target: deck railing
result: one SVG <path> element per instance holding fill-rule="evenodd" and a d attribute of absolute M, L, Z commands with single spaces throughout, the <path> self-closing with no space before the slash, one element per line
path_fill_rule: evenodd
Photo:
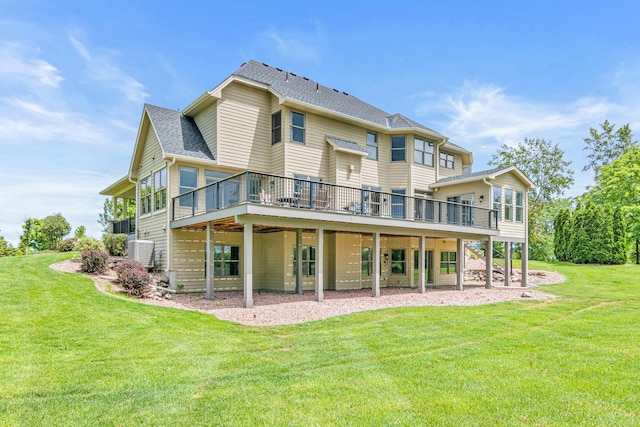
<path fill-rule="evenodd" d="M 118 221 L 112 221 L 111 226 L 111 232 L 114 234 L 131 234 L 135 232 L 135 218 L 128 218 Z"/>
<path fill-rule="evenodd" d="M 356 215 L 386 218 L 390 218 L 493 229 L 497 229 L 497 211 L 466 204 L 410 196 L 367 189 L 361 189 L 322 182 L 253 172 L 244 172 L 172 198 L 172 220 L 178 220 L 246 203 Z"/>

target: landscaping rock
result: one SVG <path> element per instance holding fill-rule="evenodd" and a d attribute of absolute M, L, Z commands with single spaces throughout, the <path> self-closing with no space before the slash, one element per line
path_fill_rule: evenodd
<path fill-rule="evenodd" d="M 532 294 L 529 292 L 523 292 L 521 295 L 522 298 L 532 298 Z"/>

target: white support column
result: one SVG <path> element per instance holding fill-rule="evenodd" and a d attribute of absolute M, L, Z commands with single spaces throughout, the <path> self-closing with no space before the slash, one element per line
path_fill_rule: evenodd
<path fill-rule="evenodd" d="M 118 210 L 118 197 L 114 196 L 113 198 L 112 196 L 112 212 L 113 218 L 112 218 L 114 222 L 118 221 L 118 214 L 117 216 Z"/>
<path fill-rule="evenodd" d="M 206 291 L 205 298 L 208 300 L 214 300 L 214 279 L 213 275 L 214 271 L 213 264 L 214 257 L 212 253 L 213 251 L 213 236 L 212 238 L 213 227 L 211 227 L 211 222 L 207 222 L 206 229 L 206 269 L 205 273 L 206 279 Z"/>
<path fill-rule="evenodd" d="M 485 270 L 486 278 L 486 282 L 485 286 L 488 290 L 492 288 L 493 263 L 493 237 L 488 235 L 487 239 L 485 252 L 486 266 L 486 272 Z"/>
<path fill-rule="evenodd" d="M 372 289 L 372 297 L 379 297 L 380 295 L 380 233 L 375 231 L 373 238 L 373 266 Z"/>
<path fill-rule="evenodd" d="M 296 275 L 295 290 L 297 294 L 303 294 L 302 271 L 302 264 L 303 266 L 302 257 L 302 229 L 298 228 L 296 231 L 296 258 L 297 262 Z"/>
<path fill-rule="evenodd" d="M 123 209 L 123 213 L 122 218 L 124 220 L 128 218 L 128 213 L 127 209 L 128 205 L 128 200 L 130 200 L 126 198 L 122 198 Z"/>
<path fill-rule="evenodd" d="M 316 272 L 315 281 L 315 297 L 316 301 L 321 302 L 324 300 L 324 295 L 323 291 L 324 281 L 323 271 L 324 263 L 324 229 L 319 227 L 316 231 L 316 263 L 315 274 Z"/>
<path fill-rule="evenodd" d="M 418 288 L 420 293 L 425 293 L 425 245 L 426 237 L 423 235 L 419 237 L 419 255 L 418 260 L 419 264 L 418 273 L 419 271 L 418 278 L 419 276 L 418 283 Z"/>
<path fill-rule="evenodd" d="M 504 281 L 505 286 L 510 286 L 511 284 L 511 246 L 512 246 L 510 242 L 504 242 L 504 251 L 505 269 L 504 267 L 505 273 L 505 283 Z"/>
<path fill-rule="evenodd" d="M 456 275 L 457 289 L 461 291 L 463 290 L 464 276 L 464 240 L 459 238 L 457 241 L 457 250 L 456 271 Z"/>
<path fill-rule="evenodd" d="M 524 242 L 526 243 L 522 243 L 521 253 L 522 263 L 521 274 L 522 272 L 522 279 L 521 286 L 524 287 L 528 286 L 528 243 Z"/>
<path fill-rule="evenodd" d="M 253 277 L 253 224 L 244 223 L 244 246 L 243 250 L 244 256 L 244 272 L 243 303 L 244 308 L 253 308 L 253 285 L 252 281 Z"/>

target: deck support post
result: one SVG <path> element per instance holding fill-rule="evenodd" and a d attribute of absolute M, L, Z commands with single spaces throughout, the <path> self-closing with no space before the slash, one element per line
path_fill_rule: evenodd
<path fill-rule="evenodd" d="M 253 308 L 253 285 L 252 281 L 253 277 L 253 224 L 249 223 L 244 223 L 244 246 L 243 250 L 244 264 L 243 297 L 243 306 L 246 308 Z"/>
<path fill-rule="evenodd" d="M 302 257 L 302 229 L 297 227 L 296 232 L 296 258 L 297 262 L 296 267 L 296 271 L 295 292 L 301 295 L 305 292 L 303 290 L 302 275 L 302 264 L 303 266 Z"/>
<path fill-rule="evenodd" d="M 315 298 L 317 302 L 322 302 L 324 298 L 323 288 L 324 284 L 323 270 L 324 264 L 324 229 L 319 227 L 316 231 L 316 248 L 315 291 Z"/>
<path fill-rule="evenodd" d="M 419 237 L 419 254 L 418 261 L 419 265 L 418 272 L 418 288 L 420 293 L 425 293 L 426 288 L 425 287 L 425 249 L 426 237 L 423 235 Z"/>
<path fill-rule="evenodd" d="M 521 259 L 522 263 L 521 270 L 521 287 L 528 287 L 528 243 L 522 243 L 521 252 Z"/>
<path fill-rule="evenodd" d="M 373 266 L 372 289 L 372 297 L 379 297 L 380 295 L 380 232 L 375 232 L 373 236 Z"/>
<path fill-rule="evenodd" d="M 457 242 L 457 248 L 456 253 L 457 251 L 456 264 L 456 281 L 457 289 L 461 291 L 463 290 L 464 276 L 464 240 L 458 237 Z"/>
<path fill-rule="evenodd" d="M 485 289 L 492 289 L 493 261 L 493 236 L 487 236 L 487 240 L 485 250 L 486 270 L 485 272 L 486 276 L 486 280 Z"/>
<path fill-rule="evenodd" d="M 504 242 L 504 258 L 505 264 L 504 271 L 505 269 L 504 276 L 505 279 L 504 284 L 507 287 L 511 285 L 511 270 L 512 246 L 510 242 Z"/>
<path fill-rule="evenodd" d="M 206 292 L 205 296 L 206 300 L 214 300 L 214 276 L 213 278 L 214 271 L 213 258 L 214 260 L 213 251 L 213 227 L 211 226 L 211 222 L 207 222 L 206 229 L 206 267 L 205 271 L 206 281 Z"/>

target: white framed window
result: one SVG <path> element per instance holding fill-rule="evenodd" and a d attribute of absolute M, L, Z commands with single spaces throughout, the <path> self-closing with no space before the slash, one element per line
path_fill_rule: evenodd
<path fill-rule="evenodd" d="M 150 175 L 140 180 L 140 214 L 143 215 L 152 212 L 152 192 L 153 194 L 151 179 L 151 175 Z"/>
<path fill-rule="evenodd" d="M 239 246 L 219 245 L 214 245 L 214 277 L 234 277 L 239 276 L 240 250 Z"/>
<path fill-rule="evenodd" d="M 516 191 L 515 202 L 515 216 L 516 222 L 523 222 L 523 215 L 524 197 L 524 193 L 521 191 Z"/>
<path fill-rule="evenodd" d="M 406 136 L 402 135 L 403 136 L 391 136 L 391 162 L 402 162 L 406 161 Z"/>
<path fill-rule="evenodd" d="M 434 166 L 434 143 L 430 141 L 426 141 L 415 137 L 414 142 L 414 162 L 420 164 L 428 166 Z"/>
<path fill-rule="evenodd" d="M 303 113 L 293 112 L 292 110 L 291 117 L 291 141 L 302 143 L 305 144 L 305 116 Z"/>
<path fill-rule="evenodd" d="M 504 220 L 507 221 L 512 221 L 513 219 L 513 190 L 511 189 L 505 188 L 504 193 Z"/>
<path fill-rule="evenodd" d="M 361 276 L 373 276 L 373 253 L 372 248 L 368 247 L 363 247 L 361 250 Z"/>
<path fill-rule="evenodd" d="M 457 263 L 457 253 L 453 251 L 441 251 L 440 272 L 442 274 L 451 274 L 456 273 Z"/>
<path fill-rule="evenodd" d="M 405 249 L 391 249 L 391 275 L 406 275 L 406 253 Z"/>
<path fill-rule="evenodd" d="M 198 169 L 190 167 L 181 167 L 179 169 L 179 195 L 188 194 L 179 198 L 179 205 L 182 207 L 194 207 L 197 203 L 197 193 L 189 193 L 197 188 L 198 182 Z"/>
<path fill-rule="evenodd" d="M 494 186 L 493 189 L 493 209 L 497 211 L 497 220 L 501 220 L 502 218 L 501 211 L 503 210 L 501 209 L 502 203 L 502 188 L 498 186 Z"/>
<path fill-rule="evenodd" d="M 166 208 L 167 200 L 167 171 L 165 167 L 154 173 L 154 178 L 153 182 L 154 188 L 154 206 L 155 210 L 158 210 Z"/>
<path fill-rule="evenodd" d="M 367 146 L 367 158 L 374 160 L 378 160 L 378 147 L 377 134 L 371 132 L 367 132 L 366 140 Z"/>
<path fill-rule="evenodd" d="M 449 153 L 444 152 L 440 152 L 440 166 L 449 169 L 453 169 L 455 168 L 454 159 L 454 155 Z"/>
<path fill-rule="evenodd" d="M 316 264 L 316 248 L 313 246 L 302 246 L 302 277 L 310 277 L 315 276 Z M 293 277 L 297 276 L 297 251 L 295 246 L 293 246 Z"/>

